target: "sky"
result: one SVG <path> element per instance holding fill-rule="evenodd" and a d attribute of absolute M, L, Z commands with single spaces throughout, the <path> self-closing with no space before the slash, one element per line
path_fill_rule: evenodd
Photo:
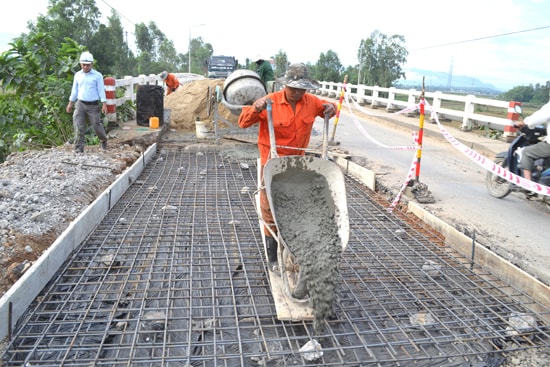
<path fill-rule="evenodd" d="M 376 29 L 386 35 L 403 35 L 409 55 L 403 69 L 419 69 L 472 77 L 503 90 L 518 86 L 545 84 L 550 78 L 550 0 L 466 0 L 456 1 L 428 0 L 418 1 L 404 0 L 325 2 L 306 0 L 280 0 L 272 2 L 263 2 L 244 0 L 218 0 L 177 2 L 169 0 L 157 0 L 149 3 L 124 0 L 96 0 L 96 4 L 105 20 L 111 13 L 111 8 L 116 10 L 127 33 L 130 48 L 133 44 L 134 24 L 154 22 L 167 38 L 173 41 L 177 52 L 186 54 L 190 38 L 201 37 L 203 41 L 213 46 L 214 54 L 234 56 L 244 65 L 246 58 L 253 59 L 258 55 L 273 56 L 280 51 L 285 52 L 290 62 L 316 63 L 320 55 L 330 50 L 336 53 L 344 67 L 358 65 L 357 53 L 361 40 L 369 38 Z M 5 51 L 13 38 L 27 31 L 27 22 L 36 20 L 39 14 L 47 14 L 48 0 L 18 0 L 16 4 L 4 9 L 5 15 L 0 23 L 0 51 Z"/>

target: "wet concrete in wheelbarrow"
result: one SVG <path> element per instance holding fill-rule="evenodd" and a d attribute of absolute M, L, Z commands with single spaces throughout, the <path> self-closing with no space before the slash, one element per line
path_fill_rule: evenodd
<path fill-rule="evenodd" d="M 323 320 L 334 316 L 332 308 L 335 297 L 335 292 L 342 249 L 335 213 L 335 206 L 326 177 L 316 172 L 295 167 L 289 167 L 284 172 L 274 175 L 271 184 L 274 215 L 277 222 L 279 233 L 295 258 L 295 262 L 300 266 L 301 280 L 296 292 L 302 293 L 303 288 L 309 295 L 314 312 L 315 321 L 314 325 L 316 330 L 320 327 Z"/>

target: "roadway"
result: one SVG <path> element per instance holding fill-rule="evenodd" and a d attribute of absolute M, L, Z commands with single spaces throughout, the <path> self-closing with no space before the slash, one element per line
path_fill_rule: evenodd
<path fill-rule="evenodd" d="M 550 212 L 544 204 L 527 201 L 522 194 L 514 193 L 503 199 L 496 199 L 490 196 L 485 185 L 486 170 L 458 150 L 446 140 L 436 124 L 425 117 L 423 147 L 421 158 L 419 182 L 427 185 L 435 203 L 419 203 L 423 208 L 471 237 L 475 233 L 477 241 L 545 283 L 550 285 L 550 229 L 549 224 Z M 344 101 L 333 141 L 339 143 L 339 149 L 348 153 L 368 168 L 376 172 L 377 185 L 387 187 L 393 200 L 406 178 L 416 151 L 383 147 L 378 144 L 390 146 L 409 146 L 413 144 L 412 131 L 418 131 L 420 117 L 386 112 L 384 108 L 376 109 L 365 107 L 349 110 Z M 508 143 L 483 137 L 474 132 L 465 132 L 452 127 L 450 123 L 441 123 L 454 138 L 491 160 L 497 152 L 507 150 Z M 318 120 L 315 127 L 316 131 L 322 131 L 322 121 Z M 373 140 L 364 135 L 358 127 L 358 122 Z M 333 131 L 333 119 L 330 126 L 330 135 Z M 409 195 L 401 200 L 415 199 Z"/>

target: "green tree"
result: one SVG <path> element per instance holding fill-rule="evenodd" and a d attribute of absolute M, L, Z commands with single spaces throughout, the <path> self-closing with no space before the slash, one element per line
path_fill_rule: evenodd
<path fill-rule="evenodd" d="M 162 69 L 167 69 L 169 70 L 175 67 L 178 63 L 178 55 L 174 46 L 173 41 L 166 39 L 164 39 L 159 46 L 158 53 L 158 62 Z"/>
<path fill-rule="evenodd" d="M 274 72 L 275 78 L 279 78 L 284 76 L 286 72 L 289 63 L 287 54 L 281 50 L 279 50 L 274 59 Z"/>
<path fill-rule="evenodd" d="M 199 37 L 191 39 L 190 47 L 188 51 L 185 55 L 188 58 L 185 62 L 185 69 L 188 70 L 189 69 L 189 51 L 191 56 L 190 58 L 191 62 L 191 73 L 205 75 L 206 73 L 207 62 L 214 53 L 212 45 L 203 41 L 202 37 Z"/>
<path fill-rule="evenodd" d="M 48 10 L 46 15 L 39 15 L 35 23 L 28 24 L 31 32 L 37 32 L 49 34 L 52 39 L 59 44 L 63 42 L 66 38 L 71 38 L 79 44 L 85 46 L 93 53 L 93 49 L 90 43 L 93 36 L 99 28 L 101 13 L 95 4 L 95 0 L 49 0 Z"/>
<path fill-rule="evenodd" d="M 90 49 L 94 55 L 96 66 L 99 65 L 103 74 L 121 78 L 126 75 L 133 75 L 134 57 L 128 46 L 124 36 L 124 31 L 120 19 L 114 10 L 108 20 L 108 25 L 101 24 L 97 32 L 93 35 L 91 44 L 93 48 Z"/>
<path fill-rule="evenodd" d="M 78 59 L 83 47 L 69 39 L 59 45 L 50 35 L 41 33 L 34 33 L 17 38 L 10 44 L 11 48 L 0 55 L 0 78 L 4 92 L 0 97 L 0 160 L 4 159 L 7 154 L 12 151 L 55 146 L 70 140 L 73 134 L 72 119 L 70 114 L 65 113 L 65 107 L 67 103 L 73 75 L 79 66 Z"/>
<path fill-rule="evenodd" d="M 531 102 L 540 104 L 544 104 L 548 102 L 549 101 L 550 93 L 550 81 L 549 81 L 544 85 L 542 85 L 537 83 L 535 86 L 535 93 L 532 99 L 531 98 Z"/>
<path fill-rule="evenodd" d="M 134 57 L 129 49 L 120 20 L 116 12 L 112 10 L 107 25 L 100 24 L 101 14 L 96 6 L 94 0 L 49 0 L 48 9 L 46 15 L 39 15 L 36 21 L 28 24 L 29 33 L 47 33 L 54 41 L 54 45 L 59 45 L 67 39 L 71 39 L 94 54 L 96 69 L 100 64 L 104 75 L 127 75 L 133 73 Z M 51 50 L 54 55 L 55 50 Z"/>
<path fill-rule="evenodd" d="M 144 23 L 135 24 L 135 35 L 137 50 L 137 74 L 148 74 L 153 73 L 154 66 L 153 65 L 157 58 L 157 41 L 155 38 L 155 31 L 151 29 Z M 155 23 L 150 23 L 151 25 Z"/>
<path fill-rule="evenodd" d="M 343 67 L 337 55 L 334 51 L 330 50 L 325 54 L 321 52 L 319 59 L 315 65 L 311 67 L 311 74 L 312 78 L 318 80 L 323 81 L 338 82 L 342 81 L 341 74 L 343 70 Z"/>
<path fill-rule="evenodd" d="M 405 42 L 404 36 L 398 35 L 388 36 L 377 30 L 371 33 L 371 37 L 365 40 L 361 40 L 358 52 L 360 80 L 357 82 L 369 85 L 376 85 L 382 87 L 390 87 L 393 82 L 405 76 L 401 66 L 406 62 L 408 52 L 404 46 Z"/>
<path fill-rule="evenodd" d="M 342 75 L 347 75 L 348 77 L 348 82 L 353 81 L 355 82 L 353 83 L 358 83 L 358 70 L 357 66 L 347 66 L 343 72 Z"/>
<path fill-rule="evenodd" d="M 535 95 L 535 91 L 532 85 L 527 86 L 517 86 L 506 92 L 501 95 L 501 99 L 521 102 L 530 102 Z"/>

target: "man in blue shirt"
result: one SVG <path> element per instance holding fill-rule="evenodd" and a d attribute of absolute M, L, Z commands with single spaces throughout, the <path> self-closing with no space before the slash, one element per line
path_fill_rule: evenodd
<path fill-rule="evenodd" d="M 104 80 L 102 74 L 92 68 L 93 60 L 93 55 L 88 52 L 83 52 L 80 57 L 80 62 L 81 70 L 75 73 L 71 92 L 68 104 L 66 108 L 67 113 L 71 113 L 73 106 L 75 106 L 73 117 L 73 124 L 75 128 L 76 137 L 75 146 L 75 152 L 79 153 L 83 153 L 86 142 L 85 138 L 86 126 L 86 118 L 88 118 L 91 126 L 101 142 L 101 146 L 105 151 L 107 148 L 107 136 L 101 120 L 99 102 L 102 102 L 101 112 L 107 114 L 106 96 L 104 84 Z"/>

